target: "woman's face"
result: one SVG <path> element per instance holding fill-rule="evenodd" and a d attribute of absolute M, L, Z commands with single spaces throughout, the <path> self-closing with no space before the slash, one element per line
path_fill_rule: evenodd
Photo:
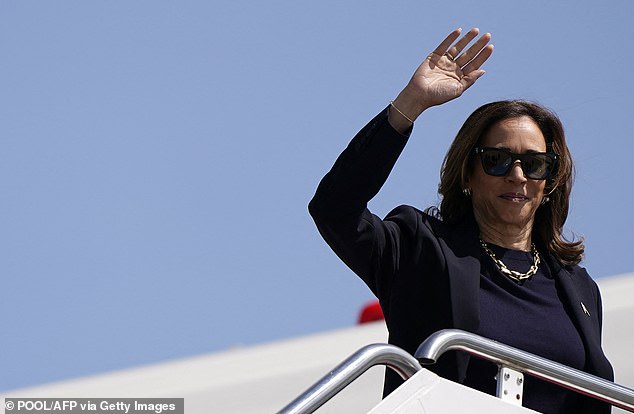
<path fill-rule="evenodd" d="M 521 168 L 520 162 L 516 160 L 507 175 L 499 177 L 489 175 L 484 172 L 478 156 L 466 186 L 471 187 L 474 213 L 479 224 L 506 232 L 510 230 L 514 231 L 531 230 L 535 214 L 544 196 L 545 180 L 534 180 L 526 178 Z M 523 154 L 529 152 L 546 152 L 546 144 L 545 139 L 539 127 L 532 118 L 525 116 L 503 120 L 493 125 L 488 132 L 479 146 L 484 147 L 502 148 L 518 154 Z"/>

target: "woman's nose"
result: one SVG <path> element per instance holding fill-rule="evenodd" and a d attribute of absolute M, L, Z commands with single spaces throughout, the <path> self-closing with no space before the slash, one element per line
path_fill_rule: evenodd
<path fill-rule="evenodd" d="M 527 181 L 527 179 L 524 174 L 523 170 L 521 166 L 521 162 L 517 159 L 512 166 L 506 177 L 507 177 L 507 179 L 513 182 L 517 182 L 522 183 Z"/>

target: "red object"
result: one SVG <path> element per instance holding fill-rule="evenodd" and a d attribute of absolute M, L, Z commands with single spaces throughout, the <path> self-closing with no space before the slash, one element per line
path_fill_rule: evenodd
<path fill-rule="evenodd" d="M 363 307 L 359 315 L 358 324 L 362 324 L 375 321 L 384 320 L 384 315 L 381 307 L 378 300 L 376 300 L 368 303 Z"/>

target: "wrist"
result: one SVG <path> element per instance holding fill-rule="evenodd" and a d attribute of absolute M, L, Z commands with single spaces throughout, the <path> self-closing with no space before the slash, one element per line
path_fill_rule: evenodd
<path fill-rule="evenodd" d="M 412 127 L 412 125 L 418 117 L 426 108 L 418 103 L 413 95 L 406 90 L 403 90 L 394 100 L 390 102 L 389 121 L 394 128 L 401 133 L 404 133 Z"/>
<path fill-rule="evenodd" d="M 413 92 L 409 91 L 407 87 L 400 92 L 398 96 L 394 99 L 393 104 L 413 121 L 417 119 L 423 111 L 429 108 L 421 103 L 420 94 Z"/>
<path fill-rule="evenodd" d="M 402 111 L 398 108 L 394 102 L 395 101 L 390 101 L 390 111 L 393 110 L 394 110 L 403 118 L 408 122 L 411 124 L 415 124 L 413 123 L 416 122 L 409 117 Z"/>

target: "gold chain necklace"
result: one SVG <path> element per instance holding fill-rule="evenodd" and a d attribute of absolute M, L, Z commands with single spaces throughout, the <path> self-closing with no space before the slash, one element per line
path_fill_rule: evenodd
<path fill-rule="evenodd" d="M 484 250 L 493 261 L 501 272 L 508 277 L 517 283 L 521 283 L 526 280 L 533 276 L 537 272 L 539 265 L 541 261 L 540 256 L 538 252 L 534 243 L 533 242 L 531 246 L 531 250 L 533 257 L 533 264 L 529 270 L 525 273 L 522 273 L 508 269 L 508 267 L 499 259 L 495 255 L 488 246 L 489 245 L 480 238 L 480 244 Z"/>

